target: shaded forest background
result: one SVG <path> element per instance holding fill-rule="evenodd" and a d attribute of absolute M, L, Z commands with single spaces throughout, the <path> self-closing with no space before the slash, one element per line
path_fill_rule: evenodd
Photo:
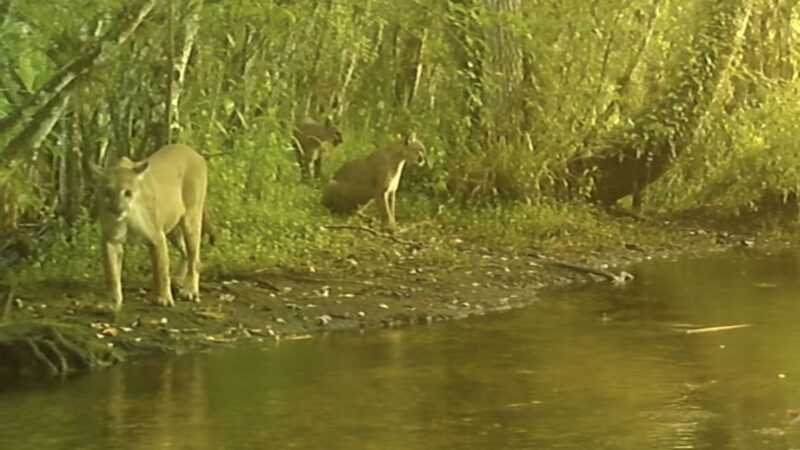
<path fill-rule="evenodd" d="M 553 236 L 577 226 L 574 210 L 591 204 L 614 205 L 620 201 L 646 211 L 712 211 L 721 216 L 777 212 L 796 219 L 800 173 L 800 153 L 796 147 L 800 119 L 800 11 L 797 0 L 348 0 L 295 1 L 289 0 L 75 0 L 68 2 L 0 1 L 0 233 L 12 233 L 24 224 L 55 223 L 68 230 L 57 251 L 96 245 L 89 211 L 94 188 L 90 163 L 104 164 L 123 155 L 139 160 L 169 141 L 191 144 L 210 159 L 210 208 L 229 245 L 210 252 L 309 255 L 328 244 L 318 225 L 331 220 L 318 204 L 320 186 L 302 182 L 289 145 L 293 121 L 303 115 L 334 118 L 346 141 L 325 160 L 326 177 L 345 160 L 368 152 L 412 128 L 427 145 L 430 166 L 405 173 L 399 209 L 411 222 L 483 220 L 490 234 L 518 226 L 530 235 Z M 518 210 L 510 221 L 503 211 Z"/>

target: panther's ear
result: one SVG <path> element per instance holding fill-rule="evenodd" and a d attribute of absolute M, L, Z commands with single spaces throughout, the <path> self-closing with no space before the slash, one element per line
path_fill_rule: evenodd
<path fill-rule="evenodd" d="M 411 131 L 406 136 L 405 141 L 406 145 L 410 145 L 415 142 L 417 141 L 416 135 L 415 132 Z"/>
<path fill-rule="evenodd" d="M 137 176 L 141 176 L 148 170 L 149 166 L 149 161 L 141 161 L 143 162 L 136 163 L 133 167 L 132 169 Z"/>

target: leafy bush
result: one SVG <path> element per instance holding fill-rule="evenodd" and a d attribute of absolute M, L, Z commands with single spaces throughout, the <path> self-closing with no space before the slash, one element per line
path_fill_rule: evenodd
<path fill-rule="evenodd" d="M 681 162 L 673 173 L 653 189 L 653 198 L 664 206 L 683 208 L 714 208 L 721 214 L 737 215 L 749 211 L 755 211 L 766 206 L 768 197 L 780 199 L 779 203 L 796 198 L 800 190 L 800 154 L 797 150 L 797 138 L 800 134 L 800 121 L 796 120 L 800 113 L 800 90 L 794 86 L 771 91 L 760 105 L 740 110 L 729 116 L 720 105 L 706 120 L 706 125 L 698 135 L 690 155 Z"/>

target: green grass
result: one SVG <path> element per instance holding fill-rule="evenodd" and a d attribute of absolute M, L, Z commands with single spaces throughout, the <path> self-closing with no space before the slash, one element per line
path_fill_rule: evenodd
<path fill-rule="evenodd" d="M 222 235 L 215 246 L 203 245 L 204 271 L 221 273 L 262 268 L 302 268 L 319 265 L 321 259 L 342 257 L 353 250 L 353 237 L 361 234 L 324 229 L 326 224 L 347 224 L 379 228 L 376 206 L 372 205 L 365 212 L 372 219 L 369 223 L 359 217 L 345 218 L 332 215 L 319 204 L 319 186 L 295 181 L 275 180 L 265 180 L 257 196 L 232 195 L 228 192 L 210 199 L 212 220 L 221 228 Z M 570 239 L 597 232 L 601 220 L 586 206 L 555 203 L 539 205 L 511 204 L 500 206 L 465 206 L 454 203 L 442 203 L 420 191 L 408 188 L 398 194 L 398 218 L 401 238 L 438 243 L 440 257 L 450 260 L 447 247 L 456 238 L 486 245 L 505 246 L 520 246 L 532 243 L 560 239 Z M 59 232 L 37 246 L 38 252 L 33 260 L 16 271 L 15 276 L 20 283 L 54 279 L 68 279 L 90 283 L 102 279 L 99 226 L 86 218 L 71 233 Z M 145 246 L 129 243 L 126 247 L 125 272 L 126 280 L 147 281 L 149 276 L 149 261 Z"/>

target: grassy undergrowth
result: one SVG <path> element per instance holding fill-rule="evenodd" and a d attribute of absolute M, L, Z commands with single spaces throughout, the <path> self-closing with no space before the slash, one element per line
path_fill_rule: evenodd
<path fill-rule="evenodd" d="M 215 246 L 204 243 L 202 253 L 205 273 L 225 273 L 265 269 L 305 270 L 323 266 L 329 261 L 345 258 L 359 252 L 379 249 L 388 241 L 357 230 L 331 230 L 325 225 L 348 225 L 380 229 L 376 206 L 372 205 L 365 211 L 367 218 L 333 216 L 319 204 L 320 185 L 274 181 L 265 182 L 260 196 L 225 202 L 213 197 L 210 201 L 212 218 L 222 233 Z M 604 215 L 584 205 L 555 203 L 538 205 L 468 206 L 440 202 L 420 192 L 404 192 L 398 194 L 398 238 L 430 244 L 436 248 L 427 256 L 441 262 L 458 259 L 458 253 L 451 244 L 464 241 L 486 246 L 520 247 L 561 240 L 590 239 L 614 233 L 614 227 Z M 99 226 L 87 217 L 69 233 L 55 232 L 38 245 L 38 252 L 31 261 L 17 269 L 13 275 L 18 284 L 57 279 L 97 284 L 103 279 L 100 255 Z M 125 278 L 140 283 L 148 281 L 150 264 L 145 245 L 130 243 L 126 246 Z M 173 258 L 178 253 L 171 249 Z"/>
<path fill-rule="evenodd" d="M 285 132 L 257 132 L 240 140 L 228 151 L 209 157 L 209 195 L 207 204 L 212 220 L 222 233 L 215 246 L 205 244 L 202 251 L 203 269 L 205 276 L 259 270 L 292 270 L 309 271 L 335 269 L 336 262 L 368 256 L 378 265 L 383 258 L 394 258 L 397 251 L 387 240 L 358 230 L 330 230 L 327 225 L 349 225 L 380 229 L 375 204 L 365 211 L 369 218 L 333 216 L 319 202 L 324 181 L 301 182 Z M 443 169 L 436 167 L 442 156 L 441 143 L 426 139 L 431 163 L 429 167 L 407 169 L 398 196 L 399 239 L 425 243 L 426 251 L 420 257 L 432 264 L 448 264 L 461 258 L 459 244 L 466 242 L 475 247 L 499 247 L 515 249 L 588 248 L 604 249 L 628 240 L 669 239 L 666 233 L 630 220 L 618 220 L 590 205 L 543 200 L 534 205 L 519 201 L 465 204 L 451 200 L 441 189 Z M 35 256 L 14 270 L 11 281 L 20 284 L 59 280 L 81 283 L 101 288 L 103 279 L 98 225 L 85 216 L 75 228 L 50 233 L 37 244 Z M 349 132 L 344 144 L 331 152 L 325 162 L 325 172 L 328 177 L 345 161 L 367 153 L 391 140 L 391 136 Z M 150 262 L 144 245 L 127 245 L 124 273 L 126 283 L 146 284 L 150 276 Z M 208 148 L 225 148 L 225 141 L 213 142 L 213 136 L 205 136 Z M 178 252 L 170 251 L 174 261 Z"/>

